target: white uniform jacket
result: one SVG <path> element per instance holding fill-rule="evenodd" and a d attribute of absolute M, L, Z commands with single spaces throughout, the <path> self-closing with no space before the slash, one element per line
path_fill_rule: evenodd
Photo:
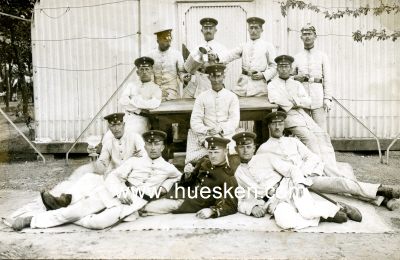
<path fill-rule="evenodd" d="M 134 156 L 138 157 L 142 156 L 146 153 L 144 149 L 144 142 L 143 138 L 139 134 L 129 131 L 125 131 L 123 135 L 120 139 L 116 139 L 112 133 L 106 135 L 102 143 L 103 145 L 99 157 L 96 162 L 96 166 L 99 169 L 109 170 L 114 169 L 118 167 L 128 159 Z"/>
<path fill-rule="evenodd" d="M 106 179 L 106 187 L 114 196 L 119 194 L 127 189 L 127 182 L 130 190 L 137 191 L 139 190 L 150 197 L 153 197 L 156 193 L 159 187 L 164 187 L 168 191 L 170 190 L 174 183 L 180 179 L 181 173 L 175 166 L 167 162 L 161 157 L 153 160 L 146 155 L 142 157 L 133 157 L 127 160 L 126 162 L 116 169 L 112 171 Z"/>
<path fill-rule="evenodd" d="M 281 108 L 287 112 L 287 117 L 285 121 L 285 128 L 288 128 L 296 126 L 307 126 L 314 127 L 316 124 L 312 119 L 302 108 L 310 108 L 311 102 L 310 98 L 305 91 L 303 86 L 301 83 L 290 78 L 286 80 L 279 78 L 274 78 L 268 86 L 268 98 L 270 102 L 276 104 Z"/>
<path fill-rule="evenodd" d="M 295 61 L 292 66 L 295 72 L 299 75 L 308 75 L 313 78 L 319 78 L 324 79 L 322 83 L 307 82 L 303 82 L 304 87 L 306 91 L 311 98 L 312 102 L 311 105 L 311 109 L 314 109 L 323 107 L 323 98 L 332 99 L 331 80 L 331 76 L 330 65 L 328 57 L 324 52 L 312 48 L 308 50 L 304 49 L 299 53 L 294 56 Z"/>
<path fill-rule="evenodd" d="M 160 86 L 163 93 L 162 97 L 164 101 L 165 100 L 169 100 L 176 99 L 180 97 L 180 81 L 182 81 L 185 73 L 183 64 L 184 64 L 183 58 L 181 53 L 176 50 L 170 48 L 165 51 L 161 51 L 157 48 L 146 55 L 154 60 L 153 71 L 154 69 L 154 80 L 156 84 Z"/>
<path fill-rule="evenodd" d="M 206 134 L 209 129 L 220 126 L 223 131 L 223 135 L 229 135 L 233 134 L 239 125 L 240 117 L 240 110 L 238 97 L 234 93 L 224 88 L 218 92 L 212 90 L 212 89 L 202 93 L 195 101 L 191 117 L 190 124 L 192 131 L 198 134 Z"/>

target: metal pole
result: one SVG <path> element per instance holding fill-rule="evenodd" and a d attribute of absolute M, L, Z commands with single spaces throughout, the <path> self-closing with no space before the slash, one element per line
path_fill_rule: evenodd
<path fill-rule="evenodd" d="M 354 119 L 359 123 L 372 134 L 375 139 L 377 143 L 379 156 L 381 164 L 382 162 L 383 164 L 383 159 L 379 139 L 366 125 L 355 116 L 345 107 L 335 98 L 333 97 L 331 98 L 343 109 Z"/>
<path fill-rule="evenodd" d="M 2 109 L 0 107 L 0 111 L 1 113 L 7 120 L 17 131 L 30 145 L 41 157 L 43 161 L 43 163 L 46 163 L 45 157 L 43 155 L 35 146 L 19 129 L 12 121 Z"/>
<path fill-rule="evenodd" d="M 96 114 L 85 129 L 84 129 L 78 137 L 74 142 L 66 154 L 66 164 L 68 165 L 69 154 L 75 146 L 76 145 L 78 141 L 89 128 L 91 126 L 98 116 L 105 108 L 111 101 L 121 88 L 135 71 L 136 71 L 136 67 L 134 67 L 115 91 L 110 97 L 107 101 Z"/>
<path fill-rule="evenodd" d="M 390 149 L 400 137 L 400 133 L 399 133 L 390 144 L 387 149 L 386 151 L 387 161 L 386 159 L 386 164 L 389 164 L 389 153 Z"/>

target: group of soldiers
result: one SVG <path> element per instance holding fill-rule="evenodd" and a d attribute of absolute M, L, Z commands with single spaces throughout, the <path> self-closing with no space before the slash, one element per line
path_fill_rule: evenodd
<path fill-rule="evenodd" d="M 316 36 L 315 28 L 309 24 L 302 29 L 303 51 L 294 57 L 287 55 L 275 56 L 274 46 L 260 38 L 265 20 L 257 17 L 247 19 L 250 41 L 231 51 L 227 50 L 214 40 L 218 21 L 212 18 L 204 18 L 200 21 L 205 42 L 191 52 L 185 63 L 179 52 L 170 49 L 171 30 L 157 32 L 158 49 L 134 61 L 141 84 L 132 83 L 125 90 L 120 100 L 126 113 L 114 113 L 105 117 L 110 131 L 103 138 L 101 153 L 97 161 L 76 170 L 69 180 L 51 192 L 41 192 L 41 199 L 47 210 L 37 214 L 28 214 L 15 218 L 11 225 L 15 231 L 25 228 L 48 228 L 71 222 L 92 229 L 102 229 L 113 226 L 122 221 L 132 221 L 142 216 L 176 213 L 195 213 L 197 217 L 205 219 L 221 217 L 238 212 L 255 217 L 262 217 L 268 214 L 274 216 L 277 225 L 284 229 L 296 229 L 317 225 L 321 221 L 342 223 L 348 220 L 361 221 L 363 216 L 358 209 L 344 203 L 331 200 L 321 193 L 345 194 L 393 209 L 399 206 L 400 187 L 368 183 L 357 181 L 353 174 L 337 165 L 334 151 L 329 136 L 326 131 L 326 112 L 330 110 L 331 100 L 328 62 L 325 54 L 313 49 Z M 141 116 L 141 109 L 154 109 L 164 101 L 182 97 L 195 98 L 188 135 L 185 165 L 183 173 L 160 156 L 165 147 L 166 133 L 159 130 L 151 130 L 147 119 Z M 266 116 L 270 137 L 256 150 L 256 134 L 248 131 L 237 131 L 240 119 L 240 109 L 238 96 L 265 96 L 270 102 L 278 105 L 280 109 Z M 226 64 L 242 56 L 242 72 L 237 85 L 228 90 L 224 84 Z M 282 135 L 286 128 L 296 137 Z M 183 94 L 178 90 L 180 80 L 184 85 Z M 202 64 L 195 70 L 190 62 Z"/>

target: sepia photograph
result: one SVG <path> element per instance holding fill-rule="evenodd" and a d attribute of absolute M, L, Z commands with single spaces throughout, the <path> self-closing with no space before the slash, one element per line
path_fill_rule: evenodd
<path fill-rule="evenodd" d="M 0 259 L 400 259 L 400 0 L 0 0 Z"/>

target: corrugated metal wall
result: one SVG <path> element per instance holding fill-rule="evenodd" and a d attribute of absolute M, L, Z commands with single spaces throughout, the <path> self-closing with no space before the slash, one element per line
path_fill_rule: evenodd
<path fill-rule="evenodd" d="M 80 0 L 60 1 L 43 0 L 35 5 L 34 22 L 32 29 L 32 44 L 34 76 L 35 114 L 37 125 L 36 137 L 37 141 L 74 141 L 115 90 L 133 67 L 133 59 L 138 56 L 138 1 L 127 1 L 114 4 L 107 4 L 110 0 L 98 0 L 84 1 Z M 87 134 L 103 134 L 105 127 L 104 121 L 100 117 Z M 105 114 L 118 110 L 116 98 L 105 110 Z"/>
<path fill-rule="evenodd" d="M 328 21 L 324 16 L 310 11 L 290 10 L 287 18 L 281 16 L 278 2 L 271 0 L 209 2 L 205 1 L 145 0 L 127 0 L 123 1 L 101 0 L 76 0 L 62 1 L 42 0 L 35 6 L 35 19 L 32 29 L 33 49 L 35 104 L 37 127 L 37 140 L 48 138 L 54 141 L 72 141 L 77 137 L 131 69 L 133 61 L 140 53 L 144 54 L 156 47 L 154 32 L 161 28 L 170 27 L 174 29 L 172 47 L 181 50 L 181 44 L 185 43 L 191 49 L 201 37 L 199 18 L 205 16 L 215 17 L 220 21 L 216 39 L 231 49 L 247 39 L 245 17 L 260 16 L 266 20 L 262 37 L 275 45 L 279 54 L 285 53 L 294 54 L 302 49 L 299 30 L 306 22 L 312 22 L 318 30 L 317 48 L 324 51 L 331 57 L 333 73 L 334 96 L 374 131 L 381 138 L 395 137 L 400 128 L 400 93 L 399 88 L 400 74 L 398 42 L 387 41 L 383 42 L 371 41 L 357 43 L 352 40 L 351 33 L 359 29 L 385 28 L 388 32 L 397 28 L 400 23 L 400 15 L 364 16 L 357 18 L 346 18 Z M 369 133 L 335 105 L 329 116 L 329 132 L 333 138 L 355 138 L 370 137 Z M 359 0 L 355 1 L 343 0 L 312 0 L 311 3 L 334 10 L 339 6 L 352 8 L 367 4 L 371 7 L 379 5 L 379 0 Z M 232 74 L 227 81 L 227 85 L 233 84 L 240 70 L 240 60 L 232 66 Z M 101 134 L 104 130 L 104 124 L 100 118 L 88 134 Z M 118 109 L 116 99 L 107 108 L 104 114 Z"/>
<path fill-rule="evenodd" d="M 399 42 L 373 40 L 360 43 L 354 41 L 351 36 L 353 32 L 358 30 L 365 31 L 375 29 L 384 29 L 388 32 L 399 29 L 400 21 L 400 14 L 385 14 L 381 16 L 375 16 L 371 14 L 357 18 L 349 17 L 333 20 L 326 20 L 323 13 L 317 14 L 309 10 L 299 11 L 290 10 L 288 16 L 289 39 L 288 52 L 294 54 L 301 50 L 302 44 L 299 32 L 303 24 L 310 22 L 316 26 L 318 37 L 316 47 L 326 52 L 331 59 L 333 74 L 333 95 L 347 108 L 370 128 L 378 137 L 387 138 L 393 138 L 400 130 L 400 68 L 399 64 L 400 56 Z M 339 106 L 335 105 L 329 115 L 329 131 L 332 137 L 341 138 L 362 138 L 373 137 L 370 133 L 347 114 Z M 340 7 L 358 8 L 360 5 L 373 7 L 379 6 L 380 2 L 373 0 L 361 0 L 356 1 L 336 0 L 325 1 L 319 0 L 312 0 L 313 5 L 323 6 L 322 11 L 333 11 Z"/>

